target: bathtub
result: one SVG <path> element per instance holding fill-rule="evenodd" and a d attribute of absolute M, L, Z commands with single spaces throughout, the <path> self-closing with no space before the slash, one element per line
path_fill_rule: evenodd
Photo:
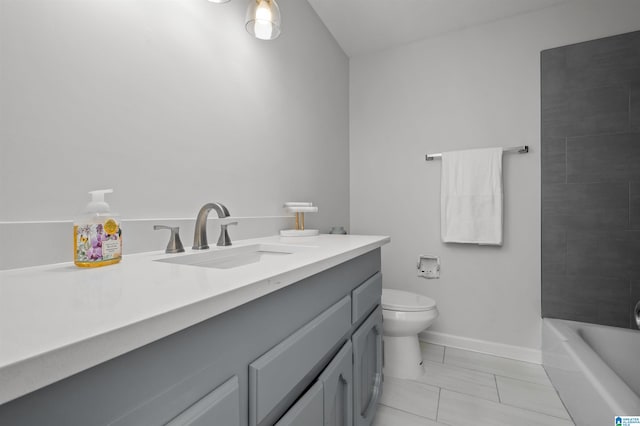
<path fill-rule="evenodd" d="M 640 331 L 562 320 L 545 318 L 543 322 L 542 345 L 543 365 L 577 426 L 596 426 L 615 425 L 614 416 L 640 416 Z"/>

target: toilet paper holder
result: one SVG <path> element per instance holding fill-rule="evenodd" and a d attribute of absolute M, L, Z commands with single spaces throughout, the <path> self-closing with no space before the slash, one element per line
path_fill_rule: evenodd
<path fill-rule="evenodd" d="M 438 256 L 428 255 L 420 255 L 418 260 L 417 267 L 419 277 L 423 277 L 429 279 L 438 279 L 440 276 L 440 261 Z"/>

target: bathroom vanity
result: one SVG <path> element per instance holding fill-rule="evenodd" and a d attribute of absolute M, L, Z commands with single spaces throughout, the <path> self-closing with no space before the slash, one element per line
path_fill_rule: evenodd
<path fill-rule="evenodd" d="M 127 256 L 120 265 L 89 271 L 61 265 L 2 272 L 0 328 L 0 424 L 23 425 L 219 425 L 224 426 L 305 425 L 371 425 L 382 384 L 382 336 L 380 247 L 390 240 L 386 237 L 325 235 L 293 241 L 272 237 L 233 245 L 259 247 L 256 261 L 219 261 L 223 249 L 212 249 L 217 261 L 202 262 L 201 253 L 170 255 L 155 253 Z M 6 322 L 12 314 L 19 316 L 11 326 Z"/>

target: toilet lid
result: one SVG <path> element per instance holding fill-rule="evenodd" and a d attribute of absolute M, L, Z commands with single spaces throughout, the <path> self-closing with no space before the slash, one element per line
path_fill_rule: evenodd
<path fill-rule="evenodd" d="M 412 312 L 433 310 L 436 306 L 436 302 L 432 299 L 425 296 L 414 293 L 399 290 L 383 289 L 382 292 L 382 308 L 387 310 Z"/>

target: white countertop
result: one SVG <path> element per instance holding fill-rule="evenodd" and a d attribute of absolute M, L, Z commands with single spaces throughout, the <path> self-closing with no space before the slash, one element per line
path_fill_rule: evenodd
<path fill-rule="evenodd" d="M 192 254 L 191 248 L 181 254 L 166 254 L 162 251 L 125 256 L 119 264 L 90 269 L 78 268 L 68 263 L 4 271 L 0 272 L 0 400 L 1 404 L 217 315 L 377 248 L 391 241 L 387 236 L 320 235 L 315 237 L 287 238 L 277 236 L 234 242 L 233 247 L 258 243 L 298 245 L 310 248 L 284 256 L 275 256 L 261 262 L 230 269 L 219 269 L 159 262 L 153 260 Z M 212 246 L 211 251 L 226 249 Z"/>

